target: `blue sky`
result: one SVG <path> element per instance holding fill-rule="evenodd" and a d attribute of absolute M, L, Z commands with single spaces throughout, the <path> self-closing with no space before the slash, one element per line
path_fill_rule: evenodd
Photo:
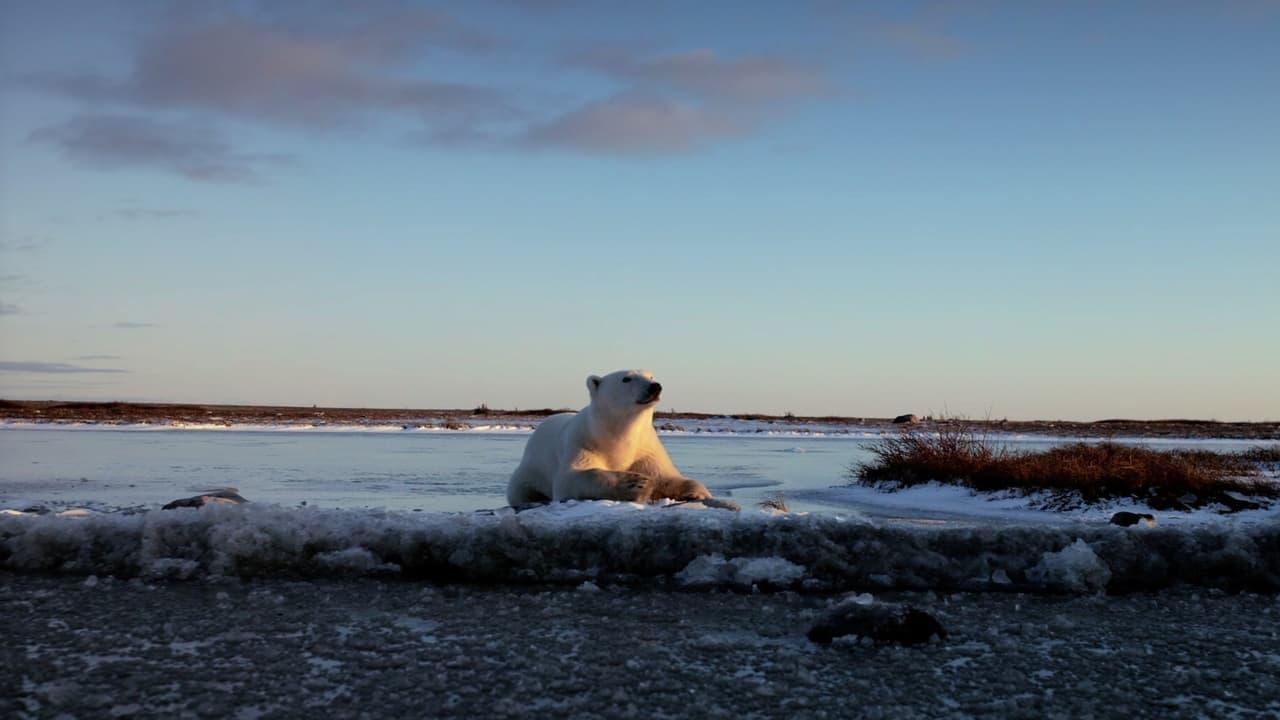
<path fill-rule="evenodd" d="M 1280 3 L 1248 0 L 1220 3 L 583 3 L 561 0 L 429 4 L 366 3 L 5 2 L 0 26 L 0 397 L 431 407 L 582 405 L 587 374 L 646 366 L 666 385 L 665 409 L 888 415 L 912 411 L 1018 418 L 1188 417 L 1280 420 L 1280 139 Z"/>

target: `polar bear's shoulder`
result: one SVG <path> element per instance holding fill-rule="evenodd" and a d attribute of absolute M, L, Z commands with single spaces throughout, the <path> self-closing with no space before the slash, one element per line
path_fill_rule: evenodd
<path fill-rule="evenodd" d="M 580 417 L 580 412 L 564 412 L 548 416 L 538 424 L 536 429 L 541 429 L 546 428 L 551 431 L 557 431 Z"/>
<path fill-rule="evenodd" d="M 542 447 L 556 447 L 580 433 L 574 427 L 580 423 L 581 413 L 573 412 L 566 412 L 549 416 L 540 422 L 535 428 L 530 443 Z"/>

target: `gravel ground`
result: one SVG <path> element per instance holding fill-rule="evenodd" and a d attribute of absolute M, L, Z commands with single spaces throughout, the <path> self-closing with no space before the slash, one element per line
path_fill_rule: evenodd
<path fill-rule="evenodd" d="M 1183 591 L 1121 597 L 1056 598 L 1009 594 L 888 594 L 881 599 L 915 604 L 934 613 L 951 633 L 949 641 L 918 648 L 878 647 L 841 641 L 825 648 L 808 643 L 803 634 L 836 596 L 672 592 L 659 589 L 430 586 L 419 583 L 357 580 L 158 583 L 0 573 L 0 717 L 703 717 L 1280 717 L 1280 600 L 1276 596 Z"/>

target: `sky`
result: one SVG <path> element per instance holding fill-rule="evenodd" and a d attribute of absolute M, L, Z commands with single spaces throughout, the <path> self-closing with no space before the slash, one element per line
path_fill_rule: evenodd
<path fill-rule="evenodd" d="M 889 416 L 907 412 L 1015 419 L 1191 418 L 1280 421 L 1280 3 L 1267 0 L 1212 2 L 599 2 L 500 0 L 455 3 L 8 1 L 0 4 L 0 397 L 12 398 L 399 407 L 581 407 L 587 375 L 634 367 L 656 372 L 668 410 Z"/>

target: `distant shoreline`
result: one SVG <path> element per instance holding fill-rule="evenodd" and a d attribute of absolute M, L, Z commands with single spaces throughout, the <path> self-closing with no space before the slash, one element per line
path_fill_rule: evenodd
<path fill-rule="evenodd" d="M 413 426 L 436 425 L 448 429 L 450 423 L 535 423 L 548 415 L 572 409 L 501 410 L 484 408 L 464 409 L 400 409 L 149 403 L 32 401 L 0 400 L 0 421 L 46 423 L 240 425 L 288 425 L 309 426 L 318 424 L 357 425 L 383 424 Z M 1280 422 L 1226 422 L 1186 419 L 1148 420 L 1109 419 L 1097 421 L 923 420 L 909 424 L 895 424 L 891 418 L 828 416 L 779 416 L 753 413 L 731 414 L 658 412 L 654 417 L 659 427 L 683 421 L 746 421 L 783 430 L 817 425 L 840 428 L 847 432 L 885 433 L 904 428 L 927 430 L 962 422 L 994 433 L 1093 438 L 1118 437 L 1136 438 L 1280 440 Z"/>

